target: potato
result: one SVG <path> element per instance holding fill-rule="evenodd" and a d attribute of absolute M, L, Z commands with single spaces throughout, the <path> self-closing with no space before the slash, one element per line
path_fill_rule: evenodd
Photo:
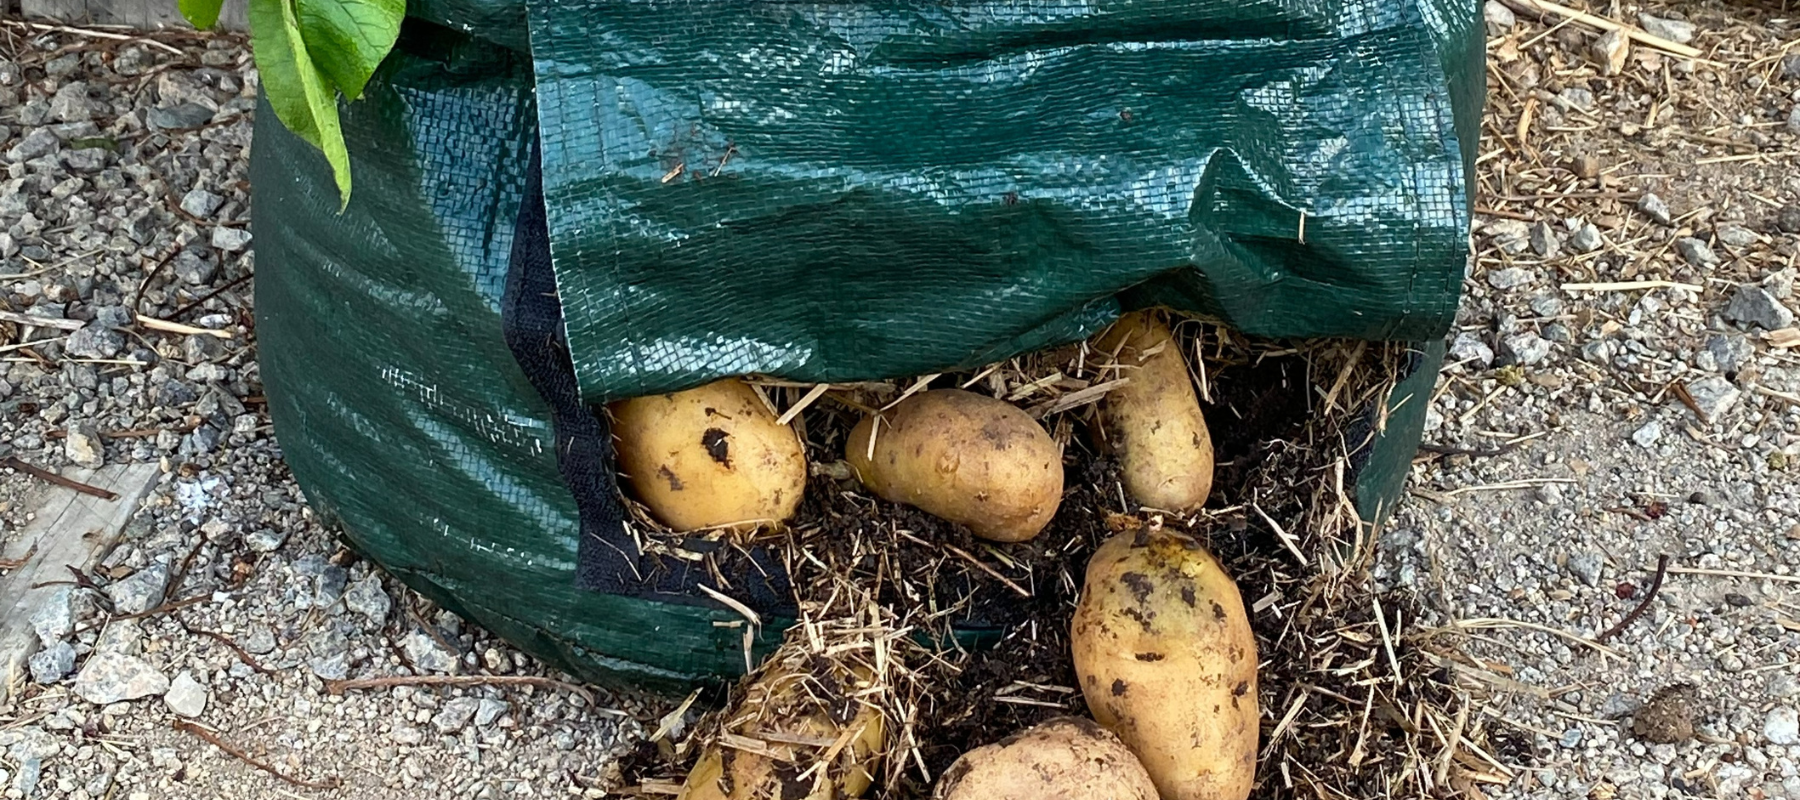
<path fill-rule="evenodd" d="M 619 466 L 637 496 L 660 522 L 680 531 L 727 526 L 743 529 L 783 522 L 794 513 L 803 495 L 807 469 L 802 443 L 792 429 L 781 424 L 754 389 L 739 379 L 726 379 L 682 392 L 641 397 L 617 402 L 610 407 Z"/>
<path fill-rule="evenodd" d="M 704 751 L 686 779 L 676 800 L 832 800 L 858 797 L 871 786 L 884 740 L 884 718 L 877 708 L 845 698 L 826 705 L 816 702 L 817 693 L 805 686 L 809 673 L 777 667 L 752 683 L 728 718 L 726 732 L 758 742 L 767 753 L 715 743 Z M 775 733 L 786 739 L 810 739 L 822 744 L 818 746 L 793 744 L 764 737 Z M 830 765 L 807 776 L 818 760 L 828 754 L 835 755 Z M 857 668 L 853 679 L 867 680 L 871 672 Z M 840 725 L 835 719 L 848 719 Z"/>
<path fill-rule="evenodd" d="M 1121 375 L 1130 382 L 1107 393 L 1100 404 L 1099 437 L 1118 457 L 1125 490 L 1138 504 L 1181 514 L 1200 509 L 1211 491 L 1214 468 L 1214 453 L 1209 431 L 1181 351 L 1167 324 L 1149 310 L 1124 314 L 1094 345 L 1106 353 L 1117 353 Z"/>
<path fill-rule="evenodd" d="M 1114 734 L 1086 719 L 1062 717 L 1050 719 L 1024 732 L 965 753 L 945 773 L 934 791 L 933 800 L 1157 800 L 1156 788 L 1139 762 Z"/>
<path fill-rule="evenodd" d="M 1029 414 L 1003 401 L 963 390 L 943 389 L 918 393 L 881 416 L 880 430 L 875 431 L 876 416 L 866 418 L 852 430 L 846 448 L 846 459 L 862 484 L 886 499 L 912 505 L 938 517 L 967 526 L 975 535 L 995 541 L 1016 542 L 1031 539 L 1052 519 L 1060 503 L 1064 481 L 1061 448 Z"/>
<path fill-rule="evenodd" d="M 1118 534 L 1102 545 L 1088 564 L 1084 588 L 1072 621 L 1072 650 L 1079 681 L 1092 715 L 1100 724 L 1117 733 L 1150 774 L 1163 800 L 1243 800 L 1252 789 L 1259 734 L 1256 644 L 1238 589 L 1215 558 L 1192 538 L 1160 529 L 1147 528 Z"/>

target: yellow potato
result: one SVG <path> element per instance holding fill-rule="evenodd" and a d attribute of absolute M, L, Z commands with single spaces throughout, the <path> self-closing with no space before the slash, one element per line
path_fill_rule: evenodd
<path fill-rule="evenodd" d="M 1048 720 L 1024 732 L 967 752 L 944 773 L 933 794 L 934 800 L 1158 800 L 1155 787 L 1143 767 L 1115 735 L 1086 719 L 1064 717 Z"/>
<path fill-rule="evenodd" d="M 1252 789 L 1259 734 L 1256 643 L 1238 589 L 1215 558 L 1194 539 L 1158 528 L 1117 534 L 1096 551 L 1087 568 L 1085 585 L 1072 622 L 1072 648 L 1077 674 L 1091 714 L 1102 725 L 1118 734 L 1147 770 L 1164 800 L 1243 800 Z"/>
<path fill-rule="evenodd" d="M 877 708 L 846 699 L 821 706 L 805 685 L 808 674 L 778 667 L 753 683 L 728 718 L 727 732 L 753 740 L 767 752 L 714 744 L 704 751 L 687 777 L 676 800 L 832 800 L 859 797 L 872 784 L 884 738 L 884 718 Z M 800 745 L 761 737 L 771 733 L 786 739 L 807 739 L 826 744 L 820 746 Z M 827 767 L 806 775 L 835 746 L 835 757 Z M 846 709 L 852 712 L 844 725 L 833 720 Z M 854 671 L 855 679 L 867 680 L 870 672 L 861 668 Z"/>
<path fill-rule="evenodd" d="M 751 386 L 738 379 L 726 379 L 682 392 L 633 398 L 610 405 L 619 466 L 636 494 L 658 520 L 679 531 L 726 526 L 746 528 L 783 522 L 794 513 L 803 495 L 807 469 L 802 443 L 791 428 L 777 423 L 777 418 Z"/>
<path fill-rule="evenodd" d="M 1213 482 L 1214 454 L 1209 431 L 1180 348 L 1167 325 L 1151 311 L 1139 311 L 1124 315 L 1096 341 L 1095 347 L 1106 353 L 1117 353 L 1121 376 L 1130 381 L 1106 394 L 1100 405 L 1100 439 L 1118 455 L 1124 488 L 1133 499 L 1148 507 L 1182 513 L 1195 511 L 1205 504 Z"/>
<path fill-rule="evenodd" d="M 977 536 L 1001 542 L 1025 541 L 1037 535 L 1054 515 L 1060 503 L 1064 478 L 1060 447 L 1029 414 L 1003 401 L 958 389 L 924 391 L 904 401 L 881 417 L 880 430 L 875 430 L 875 417 L 866 418 L 850 432 L 845 457 L 862 484 L 888 500 L 906 503 L 944 519 L 967 526 Z M 871 453 L 870 438 L 874 430 L 874 447 Z"/>

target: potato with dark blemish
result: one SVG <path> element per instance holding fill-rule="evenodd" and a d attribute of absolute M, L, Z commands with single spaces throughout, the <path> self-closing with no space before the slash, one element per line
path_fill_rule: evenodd
<path fill-rule="evenodd" d="M 1037 421 L 1015 406 L 995 398 L 955 389 L 925 391 L 904 400 L 883 415 L 867 417 L 852 430 L 846 445 L 846 460 L 862 484 L 888 500 L 909 504 L 941 518 L 967 526 L 976 536 L 1000 542 L 1020 542 L 1035 537 L 1053 517 L 1061 501 L 1064 478 L 1061 449 Z"/>
<path fill-rule="evenodd" d="M 998 742 L 971 750 L 958 759 L 945 773 L 933 793 L 934 800 L 1157 800 L 1156 790 L 1145 770 L 1114 734 L 1088 720 L 1059 716 Z"/>
<path fill-rule="evenodd" d="M 1213 482 L 1214 452 L 1207 424 L 1181 351 L 1168 325 L 1151 310 L 1125 314 L 1095 341 L 1094 348 L 1117 357 L 1120 376 L 1129 382 L 1107 393 L 1100 404 L 1100 414 L 1090 433 L 1118 458 L 1123 486 L 1131 498 L 1148 507 L 1181 513 L 1195 511 L 1205 504 Z"/>
<path fill-rule="evenodd" d="M 1253 786 L 1259 731 L 1256 644 L 1239 591 L 1217 560 L 1194 539 L 1171 531 L 1147 528 L 1115 535 L 1097 550 L 1088 564 L 1083 592 L 1073 618 L 1071 638 L 1074 663 L 1090 712 L 1099 723 L 1116 733 L 1147 769 L 1163 800 L 1244 800 Z"/>
<path fill-rule="evenodd" d="M 802 498 L 807 471 L 802 443 L 791 428 L 782 424 L 754 389 L 740 379 L 726 379 L 685 391 L 623 400 L 610 406 L 619 467 L 637 497 L 660 522 L 681 531 L 721 527 L 745 529 L 781 523 L 793 514 Z"/>

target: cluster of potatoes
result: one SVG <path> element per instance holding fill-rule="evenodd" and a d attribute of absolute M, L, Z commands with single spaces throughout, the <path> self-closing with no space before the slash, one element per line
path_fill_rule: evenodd
<path fill-rule="evenodd" d="M 1110 538 L 1091 558 L 1071 629 L 1072 657 L 1093 722 L 1061 717 L 964 754 L 941 779 L 934 795 L 941 800 L 1106 799 L 1137 800 L 1243 800 L 1252 787 L 1259 725 L 1255 643 L 1239 591 L 1217 560 L 1192 538 L 1154 525 Z M 1025 542 L 1040 533 L 1056 514 L 1063 491 L 1062 450 L 1034 418 L 1003 400 L 955 389 L 923 391 L 861 421 L 848 436 L 844 458 L 861 484 L 879 496 L 966 526 L 975 535 L 998 542 Z M 684 392 L 626 400 L 611 407 L 620 467 L 638 498 L 663 523 L 681 530 L 778 524 L 795 513 L 808 472 L 801 441 L 748 384 L 732 378 Z M 1210 492 L 1214 464 L 1210 436 L 1182 353 L 1167 323 L 1155 312 L 1133 312 L 1095 339 L 1093 347 L 1116 358 L 1126 382 L 1105 395 L 1090 434 L 1118 459 L 1126 492 L 1144 506 L 1179 513 L 1199 509 Z M 856 797 L 867 789 L 882 742 L 879 716 L 816 713 L 802 724 L 815 739 L 856 744 L 830 749 L 832 763 L 799 771 L 811 778 L 803 789 L 791 781 L 802 753 L 759 753 L 715 746 L 702 756 L 683 789 L 681 800 Z M 750 698 L 778 694 L 765 675 L 747 690 Z"/>

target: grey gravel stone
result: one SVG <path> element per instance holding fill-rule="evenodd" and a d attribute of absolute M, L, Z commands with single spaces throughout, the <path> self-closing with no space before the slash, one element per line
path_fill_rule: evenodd
<path fill-rule="evenodd" d="M 1495 288 L 1503 290 L 1509 290 L 1535 282 L 1538 277 L 1533 271 L 1514 267 L 1489 272 L 1487 276 L 1488 283 Z"/>
<path fill-rule="evenodd" d="M 1616 354 L 1617 345 L 1610 339 L 1602 339 L 1589 342 L 1583 345 L 1581 350 L 1583 359 L 1596 364 L 1609 364 Z"/>
<path fill-rule="evenodd" d="M 177 254 L 171 265 L 173 271 L 184 283 L 194 286 L 203 286 L 209 284 L 218 273 L 219 261 L 209 248 L 189 247 Z"/>
<path fill-rule="evenodd" d="M 64 641 L 57 641 L 30 657 L 28 661 L 28 668 L 34 682 L 41 684 L 51 684 L 62 680 L 74 670 L 76 654 L 71 644 Z"/>
<path fill-rule="evenodd" d="M 1767 290 L 1759 286 L 1744 284 L 1737 288 L 1723 313 L 1726 320 L 1747 325 L 1756 325 L 1768 330 L 1775 330 L 1791 326 L 1795 315 Z"/>
<path fill-rule="evenodd" d="M 59 88 L 50 101 L 50 113 L 53 118 L 63 122 L 81 122 L 91 120 L 95 115 L 97 104 L 89 98 L 89 88 L 86 83 L 77 81 L 65 84 Z"/>
<path fill-rule="evenodd" d="M 1636 430 L 1631 436 L 1632 440 L 1640 446 L 1645 448 L 1649 448 L 1655 445 L 1662 435 L 1662 426 L 1660 421 L 1653 419 Z"/>
<path fill-rule="evenodd" d="M 88 422 L 81 422 L 68 426 L 65 432 L 64 448 L 66 457 L 76 465 L 91 469 L 97 469 L 105 464 L 105 455 L 104 446 L 94 425 Z"/>
<path fill-rule="evenodd" d="M 1529 238 L 1533 251 L 1540 257 L 1548 259 L 1559 255 L 1561 243 L 1560 238 L 1548 223 L 1540 221 L 1532 226 L 1529 231 Z M 1591 94 L 1587 102 L 1591 106 Z"/>
<path fill-rule="evenodd" d="M 455 669 L 458 661 L 456 654 L 447 650 L 424 632 L 415 630 L 407 635 L 402 641 L 402 650 L 415 667 L 426 672 L 437 673 L 447 673 Z"/>
<path fill-rule="evenodd" d="M 1740 334 L 1714 334 L 1707 339 L 1704 345 L 1704 352 L 1712 357 L 1717 369 L 1728 374 L 1735 374 L 1755 356 L 1755 348 L 1747 336 Z"/>
<path fill-rule="evenodd" d="M 1572 248 L 1580 253 L 1588 253 L 1599 249 L 1605 243 L 1598 228 L 1590 223 L 1583 223 L 1573 234 L 1569 241 Z"/>
<path fill-rule="evenodd" d="M 168 707 L 178 715 L 191 718 L 198 717 L 204 713 L 209 697 L 208 690 L 194 679 L 190 671 L 182 671 L 171 683 L 163 698 Z"/>
<path fill-rule="evenodd" d="M 247 546 L 254 551 L 264 553 L 272 552 L 280 547 L 286 540 L 288 536 L 287 532 L 270 529 L 260 529 L 246 536 L 245 541 Z"/>
<path fill-rule="evenodd" d="M 1563 314 L 1564 304 L 1560 297 L 1552 293 L 1542 293 L 1532 297 L 1529 304 L 1533 313 L 1540 317 L 1553 317 Z"/>
<path fill-rule="evenodd" d="M 1569 571 L 1583 583 L 1591 587 L 1599 587 L 1604 563 L 1601 554 L 1594 552 L 1582 552 L 1569 557 L 1567 564 Z"/>
<path fill-rule="evenodd" d="M 1496 34 L 1503 33 L 1511 30 L 1516 23 L 1516 16 L 1512 10 L 1498 0 L 1488 0 L 1484 4 L 1483 11 L 1484 21 L 1489 30 Z"/>
<path fill-rule="evenodd" d="M 1790 205 L 1783 206 L 1778 212 L 1775 223 L 1778 230 L 1791 233 L 1800 232 L 1800 205 Z"/>
<path fill-rule="evenodd" d="M 241 643 L 245 650 L 255 655 L 265 655 L 276 650 L 276 643 L 273 631 L 264 626 L 256 626 L 250 630 Z"/>
<path fill-rule="evenodd" d="M 1469 363 L 1484 368 L 1492 365 L 1495 355 L 1493 351 L 1478 333 L 1465 331 L 1458 334 L 1450 345 L 1448 353 L 1452 361 Z"/>
<path fill-rule="evenodd" d="M 145 122 L 151 128 L 161 130 L 177 130 L 195 128 L 205 125 L 213 119 L 215 111 L 196 103 L 188 102 L 165 108 L 155 108 L 147 112 Z"/>
<path fill-rule="evenodd" d="M 1705 242 L 1695 237 L 1683 237 L 1676 240 L 1675 248 L 1680 256 L 1691 265 L 1699 267 L 1705 267 L 1718 263 L 1719 258 Z"/>
<path fill-rule="evenodd" d="M 432 719 L 432 724 L 438 731 L 448 734 L 457 733 L 467 726 L 479 709 L 479 700 L 471 697 L 462 697 L 448 700 Z"/>
<path fill-rule="evenodd" d="M 252 239 L 251 232 L 238 228 L 220 226 L 213 229 L 210 235 L 210 243 L 214 248 L 227 252 L 241 252 L 248 246 Z"/>
<path fill-rule="evenodd" d="M 1716 422 L 1737 403 L 1742 393 L 1726 379 L 1716 374 L 1688 384 L 1687 389 L 1692 399 L 1709 421 Z"/>
<path fill-rule="evenodd" d="M 382 587 L 378 575 L 370 574 L 350 584 L 344 595 L 345 604 L 347 609 L 364 617 L 374 626 L 378 627 L 384 623 L 391 608 L 391 599 Z"/>
<path fill-rule="evenodd" d="M 115 610 L 124 614 L 136 614 L 149 609 L 161 600 L 169 577 L 166 566 L 157 563 L 140 570 L 106 587 L 105 592 L 112 601 Z"/>
<path fill-rule="evenodd" d="M 1768 713 L 1763 726 L 1763 735 L 1772 745 L 1791 745 L 1800 744 L 1800 714 L 1795 708 L 1787 706 L 1779 706 Z"/>
<path fill-rule="evenodd" d="M 29 621 L 41 643 L 47 646 L 63 639 L 69 635 L 73 629 L 73 586 L 61 585 L 51 588 L 49 594 L 42 599 L 41 604 L 33 613 Z"/>
<path fill-rule="evenodd" d="M 76 676 L 73 687 L 75 693 L 88 702 L 103 706 L 118 702 L 163 694 L 169 687 L 169 680 L 149 663 L 138 657 L 112 652 L 100 652 L 90 657 Z"/>
<path fill-rule="evenodd" d="M 335 628 L 329 628 L 316 633 L 307 638 L 307 649 L 310 656 L 307 663 L 310 670 L 321 679 L 330 680 L 342 680 L 348 676 L 348 660 L 349 642 L 346 636 Z"/>
<path fill-rule="evenodd" d="M 1717 239 L 1725 245 L 1738 248 L 1747 247 L 1759 240 L 1757 234 L 1747 228 L 1737 225 L 1721 225 L 1716 230 Z"/>
<path fill-rule="evenodd" d="M 188 213 L 201 219 L 209 219 L 224 204 L 224 198 L 205 189 L 195 188 L 184 194 L 179 206 Z"/>
<path fill-rule="evenodd" d="M 1694 39 L 1696 32 L 1695 26 L 1689 22 L 1660 17 L 1641 12 L 1638 16 L 1639 24 L 1644 30 L 1652 35 L 1681 44 L 1687 44 Z"/>
<path fill-rule="evenodd" d="M 473 718 L 473 722 L 477 727 L 484 728 L 488 727 L 510 708 L 505 701 L 489 698 L 481 698 Z"/>
<path fill-rule="evenodd" d="M 65 340 L 64 345 L 65 352 L 78 358 L 101 359 L 109 359 L 115 357 L 124 347 L 126 342 L 122 334 L 98 324 L 90 324 L 70 334 Z"/>
<path fill-rule="evenodd" d="M 1659 224 L 1668 225 L 1672 223 L 1672 213 L 1666 203 L 1657 195 L 1653 193 L 1647 192 L 1638 200 L 1637 208 L 1643 213 Z"/>
<path fill-rule="evenodd" d="M 37 128 L 28 134 L 5 154 L 8 160 L 15 163 L 30 161 L 60 151 L 62 142 L 47 128 Z"/>
<path fill-rule="evenodd" d="M 1531 366 L 1542 362 L 1551 352 L 1552 344 L 1535 333 L 1523 332 L 1502 338 L 1499 356 L 1501 361 L 1508 364 L 1517 364 L 1523 366 Z"/>

